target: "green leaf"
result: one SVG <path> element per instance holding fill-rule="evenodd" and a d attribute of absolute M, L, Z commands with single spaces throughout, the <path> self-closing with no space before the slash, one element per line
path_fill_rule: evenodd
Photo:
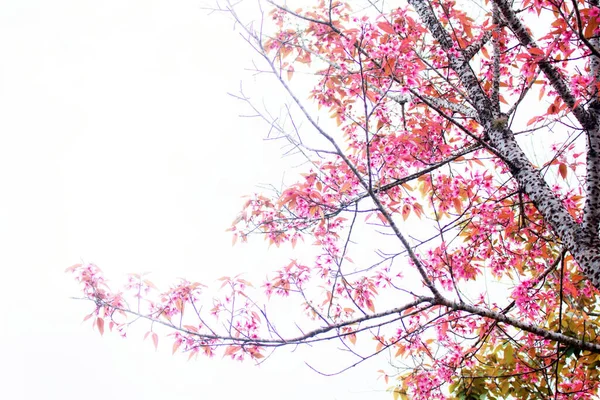
<path fill-rule="evenodd" d="M 511 344 L 509 343 L 505 346 L 504 353 L 504 360 L 506 364 L 506 365 L 510 365 L 514 364 L 514 350 Z"/>

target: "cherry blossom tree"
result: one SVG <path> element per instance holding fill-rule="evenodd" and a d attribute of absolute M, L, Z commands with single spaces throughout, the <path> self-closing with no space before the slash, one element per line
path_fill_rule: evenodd
<path fill-rule="evenodd" d="M 280 83 L 290 99 L 286 123 L 254 108 L 271 125 L 271 129 L 307 160 L 296 180 L 281 188 L 252 195 L 231 227 L 234 241 L 247 242 L 254 235 L 263 235 L 270 244 L 291 249 L 304 244 L 316 245 L 317 254 L 289 262 L 263 282 L 249 282 L 241 276 L 222 278 L 222 288 L 215 297 L 204 284 L 182 280 L 164 292 L 142 276 L 133 275 L 122 291 L 112 291 L 96 265 L 79 263 L 70 268 L 94 306 L 88 317 L 102 334 L 107 327 L 124 335 L 131 320 L 149 324 L 148 335 L 157 346 L 161 327 L 167 330 L 175 352 L 260 361 L 279 347 L 334 340 L 355 356 L 358 363 L 381 353 L 389 355 L 393 367 L 381 372 L 395 399 L 595 398 L 600 385 L 600 296 L 600 99 L 600 8 L 597 0 L 489 0 L 484 3 L 455 0 L 410 0 L 386 8 L 377 1 L 366 7 L 324 0 L 310 8 L 297 9 L 274 3 L 263 4 L 264 18 L 248 24 L 230 3 L 219 8 L 233 17 L 240 32 L 260 57 L 259 69 Z M 293 328 L 283 330 L 268 305 L 282 297 L 297 305 Z M 324 113 L 332 120 L 319 122 Z"/>

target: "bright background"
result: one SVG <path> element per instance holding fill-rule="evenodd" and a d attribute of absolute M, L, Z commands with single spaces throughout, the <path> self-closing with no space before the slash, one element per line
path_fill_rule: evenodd
<path fill-rule="evenodd" d="M 256 99 L 281 95 L 244 69 L 251 66 L 252 52 L 234 31 L 232 22 L 203 10 L 200 0 L 0 0 L 0 398 L 9 399 L 266 399 L 388 399 L 383 382 L 376 380 L 376 370 L 387 366 L 384 358 L 333 377 L 324 377 L 307 368 L 304 361 L 327 373 L 348 365 L 340 353 L 319 348 L 280 351 L 260 366 L 201 357 L 189 363 L 184 355 L 171 356 L 170 344 L 163 338 L 156 353 L 150 341 L 142 341 L 144 330 L 133 330 L 126 341 L 108 332 L 102 337 L 81 319 L 91 310 L 89 303 L 68 299 L 79 294 L 77 286 L 63 269 L 82 260 L 99 264 L 109 279 L 123 283 L 128 272 L 153 272 L 149 277 L 163 287 L 180 276 L 212 285 L 218 277 L 243 271 L 272 270 L 294 255 L 269 249 L 258 240 L 252 245 L 231 247 L 231 235 L 225 231 L 243 204 L 242 195 L 252 193 L 260 183 L 278 183 L 290 161 L 281 158 L 280 142 L 263 142 L 268 127 L 256 121 L 236 117 L 249 109 L 226 94 L 238 92 L 241 82 L 254 88 Z"/>

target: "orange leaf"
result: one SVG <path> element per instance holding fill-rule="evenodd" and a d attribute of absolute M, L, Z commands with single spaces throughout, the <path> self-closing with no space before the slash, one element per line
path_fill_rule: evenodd
<path fill-rule="evenodd" d="M 226 356 L 232 356 L 240 350 L 240 347 L 238 346 L 228 346 L 226 349 L 226 350 L 223 355 Z"/>
<path fill-rule="evenodd" d="M 373 91 L 369 90 L 366 91 L 366 96 L 371 102 L 376 103 L 377 103 L 378 99 L 378 95 Z"/>
<path fill-rule="evenodd" d="M 344 193 L 348 191 L 351 187 L 351 183 L 347 181 L 343 183 L 339 191 L 343 194 Z"/>
<path fill-rule="evenodd" d="M 293 76 L 294 70 L 293 66 L 289 66 L 287 70 L 287 75 L 288 81 L 291 80 L 292 76 Z"/>
<path fill-rule="evenodd" d="M 562 163 L 559 166 L 559 172 L 562 178 L 565 179 L 566 179 L 567 175 L 567 168 L 566 164 Z"/>
<path fill-rule="evenodd" d="M 538 121 L 540 117 L 536 116 L 532 118 L 528 121 L 526 125 L 529 126 L 534 123 Z"/>
<path fill-rule="evenodd" d="M 406 221 L 406 220 L 410 214 L 411 207 L 407 204 L 405 204 L 402 208 L 402 216 L 404 221 Z"/>
<path fill-rule="evenodd" d="M 594 35 L 594 31 L 598 28 L 598 23 L 596 18 L 590 18 L 587 25 L 585 30 L 584 35 L 586 38 L 590 38 Z"/>
<path fill-rule="evenodd" d="M 310 64 L 311 60 L 311 54 L 307 52 L 301 51 L 296 60 L 298 62 L 306 64 Z"/>
<path fill-rule="evenodd" d="M 391 59 L 387 59 L 383 66 L 384 72 L 387 75 L 393 75 L 396 62 L 396 59 L 392 58 Z M 383 124 L 380 120 L 381 125 L 383 125 Z M 380 129 L 379 127 L 378 130 Z"/>
<path fill-rule="evenodd" d="M 539 96 L 539 100 L 541 100 L 545 93 L 545 89 L 543 86 L 540 90 Z"/>
<path fill-rule="evenodd" d="M 347 335 L 349 341 L 354 345 L 356 344 L 356 334 L 354 333 Z"/>
<path fill-rule="evenodd" d="M 413 206 L 413 210 L 414 210 L 416 214 L 419 219 L 422 217 L 423 211 L 422 207 L 419 203 L 415 203 Z"/>
<path fill-rule="evenodd" d="M 401 344 L 397 345 L 398 349 L 395 354 L 395 356 L 396 358 L 404 354 L 405 350 L 405 346 Z"/>
<path fill-rule="evenodd" d="M 311 206 L 309 209 L 309 213 L 311 216 L 315 216 L 315 217 L 319 214 L 320 208 L 319 206 Z"/>
<path fill-rule="evenodd" d="M 463 27 L 464 30 L 466 35 L 470 38 L 473 38 L 472 29 L 471 31 L 471 26 L 467 24 L 464 24 Z"/>
<path fill-rule="evenodd" d="M 485 58 L 490 59 L 490 57 L 488 52 L 486 48 L 484 47 L 482 47 L 481 50 L 482 53 Z"/>
<path fill-rule="evenodd" d="M 175 341 L 173 345 L 173 349 L 172 354 L 173 354 L 177 351 L 181 344 L 181 342 L 179 341 Z"/>
<path fill-rule="evenodd" d="M 545 54 L 544 51 L 536 47 L 532 47 L 528 49 L 528 52 L 533 55 L 542 56 L 546 55 Z"/>
<path fill-rule="evenodd" d="M 253 287 L 252 283 L 247 280 L 241 278 L 237 278 L 237 281 L 249 287 Z"/>
<path fill-rule="evenodd" d="M 458 213 L 461 213 L 462 211 L 462 203 L 459 198 L 455 198 L 457 197 L 453 198 L 453 203 L 455 208 Z"/>

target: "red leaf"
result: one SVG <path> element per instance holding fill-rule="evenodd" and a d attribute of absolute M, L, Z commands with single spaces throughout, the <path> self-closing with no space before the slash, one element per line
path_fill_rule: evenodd
<path fill-rule="evenodd" d="M 387 60 L 384 65 L 384 73 L 387 75 L 393 75 L 396 62 L 396 59 L 392 58 Z M 379 131 L 384 124 L 382 120 L 379 120 L 378 122 L 377 129 L 375 130 Z"/>
<path fill-rule="evenodd" d="M 83 265 L 79 263 L 77 264 L 75 264 L 65 269 L 65 272 L 72 272 L 76 269 L 81 267 Z"/>
<path fill-rule="evenodd" d="M 547 111 L 548 114 L 557 114 L 559 111 L 559 107 L 555 104 L 554 103 L 550 105 Z"/>
<path fill-rule="evenodd" d="M 183 303 L 182 299 L 178 298 L 175 302 L 175 307 L 176 305 L 177 310 L 183 314 L 184 303 Z"/>
<path fill-rule="evenodd" d="M 157 349 L 158 343 L 158 337 L 157 333 L 153 333 L 152 336 L 152 340 L 154 344 L 155 350 Z"/>
<path fill-rule="evenodd" d="M 371 312 L 375 312 L 375 309 L 373 301 L 371 299 L 367 299 L 365 302 L 365 303 L 367 307 Z"/>
<path fill-rule="evenodd" d="M 183 328 L 189 331 L 197 333 L 198 331 L 198 330 L 195 326 L 187 325 L 183 325 Z"/>
<path fill-rule="evenodd" d="M 386 21 L 382 21 L 377 24 L 380 29 L 389 34 L 396 34 L 392 25 Z"/>
<path fill-rule="evenodd" d="M 153 289 L 158 290 L 158 288 L 153 284 L 154 283 L 148 280 L 144 280 L 144 283 L 149 287 Z"/>
<path fill-rule="evenodd" d="M 96 320 L 96 324 L 101 335 L 103 335 L 104 331 L 104 320 L 101 318 L 97 318 Z"/>

